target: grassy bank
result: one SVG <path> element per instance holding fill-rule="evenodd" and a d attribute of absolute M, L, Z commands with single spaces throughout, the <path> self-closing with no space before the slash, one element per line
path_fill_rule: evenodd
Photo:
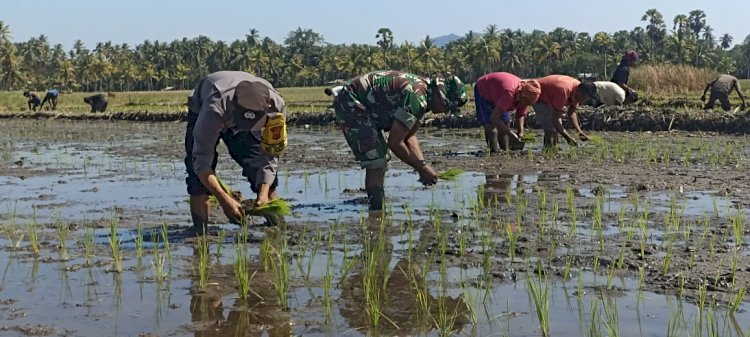
<path fill-rule="evenodd" d="M 115 92 L 115 97 L 109 100 L 108 112 L 134 112 L 138 111 L 149 112 L 186 112 L 185 101 L 190 91 L 154 91 L 152 92 Z M 293 88 L 283 88 L 279 89 L 291 110 L 308 112 L 315 111 L 322 111 L 330 102 L 330 98 L 323 93 L 323 87 L 295 87 Z M 65 93 L 60 96 L 57 110 L 61 112 L 86 112 L 90 111 L 90 106 L 83 102 L 83 98 L 95 94 L 91 93 L 73 92 L 75 93 Z M 0 112 L 16 112 L 29 110 L 21 91 L 16 92 L 0 92 Z M 39 92 L 40 96 L 44 96 L 44 92 Z"/>
<path fill-rule="evenodd" d="M 705 84 L 715 76 L 713 72 L 689 67 L 673 66 L 642 66 L 634 69 L 631 78 L 631 83 L 639 92 L 642 98 L 655 107 L 672 106 L 678 108 L 699 109 L 703 106 L 699 99 Z M 186 113 L 185 102 L 189 91 L 182 91 L 120 92 L 115 92 L 115 97 L 110 99 L 107 113 L 155 113 L 159 114 L 176 113 Z M 292 87 L 279 89 L 287 103 L 290 112 L 299 113 L 308 113 L 323 112 L 330 104 L 330 98 L 323 93 L 324 87 Z M 77 114 L 88 113 L 90 107 L 83 102 L 83 98 L 94 93 L 73 92 L 61 95 L 57 112 L 65 114 Z M 0 113 L 15 114 L 28 111 L 25 97 L 19 92 L 0 92 Z M 462 110 L 474 112 L 473 95 L 473 85 L 467 85 L 470 101 Z M 750 80 L 740 80 L 744 90 L 750 89 Z M 731 97 L 734 106 L 741 103 L 734 93 Z"/>

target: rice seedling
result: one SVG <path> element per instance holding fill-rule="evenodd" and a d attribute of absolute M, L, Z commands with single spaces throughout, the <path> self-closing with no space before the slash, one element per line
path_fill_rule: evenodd
<path fill-rule="evenodd" d="M 60 259 L 64 261 L 69 259 L 68 254 L 67 243 L 69 232 L 68 226 L 62 223 L 58 220 L 56 224 L 56 232 L 59 243 L 59 249 Z"/>
<path fill-rule="evenodd" d="M 516 236 L 514 232 L 513 225 L 511 224 L 506 224 L 506 233 L 508 237 L 509 247 L 509 251 L 508 253 L 511 260 L 511 262 L 515 262 L 516 240 Z"/>
<path fill-rule="evenodd" d="M 167 276 L 168 278 L 168 273 L 165 269 L 165 262 L 166 264 L 165 258 L 161 253 L 160 247 L 155 246 L 153 250 L 153 257 L 151 261 L 152 268 L 154 272 L 154 277 L 158 282 L 162 282 Z"/>
<path fill-rule="evenodd" d="M 164 247 L 164 249 L 166 252 L 166 256 L 169 261 L 173 260 L 172 259 L 170 245 L 169 237 L 169 233 L 166 221 L 164 221 L 166 220 L 162 221 L 161 231 L 161 235 Z"/>
<path fill-rule="evenodd" d="M 526 282 L 528 292 L 533 301 L 535 311 L 543 336 L 546 337 L 550 336 L 549 317 L 550 312 L 549 293 L 549 285 L 548 287 L 546 276 L 543 275 L 541 263 L 538 264 L 538 278 L 527 277 Z"/>
<path fill-rule="evenodd" d="M 221 258 L 222 254 L 222 248 L 226 238 L 226 231 L 222 228 L 218 233 L 218 239 L 216 247 L 217 251 L 216 256 Z"/>
<path fill-rule="evenodd" d="M 10 249 L 15 250 L 19 248 L 23 240 L 25 234 L 19 229 L 16 223 L 16 204 L 14 203 L 12 209 L 9 202 L 8 207 L 8 211 L 9 223 L 3 223 L 2 227 L 6 237 L 6 239 Z"/>
<path fill-rule="evenodd" d="M 681 304 L 676 311 L 672 311 L 670 306 L 670 313 L 668 322 L 667 327 L 667 337 L 675 337 L 682 336 L 683 316 L 684 316 Z"/>
<path fill-rule="evenodd" d="M 291 207 L 288 202 L 280 198 L 272 200 L 265 204 L 264 205 L 252 208 L 249 213 L 254 214 L 260 215 L 264 215 L 268 214 L 271 215 L 286 216 L 291 214 Z"/>
<path fill-rule="evenodd" d="M 118 235 L 117 231 L 118 221 L 113 211 L 110 217 L 110 233 L 109 240 L 110 248 L 112 255 L 114 266 L 114 270 L 118 272 L 118 273 L 122 272 L 122 260 L 123 256 L 120 248 L 121 240 Z"/>
<path fill-rule="evenodd" d="M 450 181 L 454 181 L 458 179 L 458 176 L 464 173 L 464 171 L 460 169 L 457 169 L 453 168 L 455 169 L 450 169 L 446 171 L 442 172 L 438 174 L 438 178 L 444 180 Z"/>
<path fill-rule="evenodd" d="M 740 248 L 743 242 L 745 231 L 745 215 L 744 211 L 739 203 L 736 208 L 736 212 L 732 218 L 731 217 L 731 222 L 733 226 L 734 239 L 736 248 Z"/>
<path fill-rule="evenodd" d="M 279 305 L 282 310 L 287 311 L 289 308 L 288 304 L 289 276 L 289 254 L 285 235 L 279 240 L 278 248 L 271 247 L 273 256 L 271 257 L 270 262 L 273 272 L 274 289 L 275 289 Z"/>
<path fill-rule="evenodd" d="M 235 256 L 234 271 L 238 284 L 239 295 L 241 299 L 247 298 L 248 294 L 252 292 L 251 287 L 251 280 L 257 272 L 253 272 L 251 276 L 249 272 L 247 262 L 248 255 L 247 248 L 247 232 L 243 229 L 238 235 L 236 244 L 235 245 Z M 253 292 L 257 297 L 263 299 L 257 293 Z"/>
<path fill-rule="evenodd" d="M 730 315 L 734 315 L 737 311 L 742 303 L 746 293 L 746 289 L 745 287 L 741 287 L 736 293 L 734 297 L 729 303 L 727 310 L 728 314 Z"/>
<path fill-rule="evenodd" d="M 144 239 L 142 233 L 142 226 L 139 218 L 137 222 L 136 236 L 134 237 L 134 241 L 136 249 L 136 256 L 139 261 L 142 259 L 143 253 L 143 247 Z"/>
<path fill-rule="evenodd" d="M 87 265 L 91 265 L 93 258 L 94 247 L 95 231 L 93 227 L 88 226 L 84 226 L 84 252 L 85 260 Z"/>
<path fill-rule="evenodd" d="M 467 247 L 469 243 L 469 239 L 468 235 L 469 231 L 468 225 L 462 222 L 461 226 L 458 231 L 459 256 L 464 257 L 466 254 Z"/>
<path fill-rule="evenodd" d="M 386 255 L 385 248 L 385 220 L 383 217 L 380 222 L 380 227 L 374 240 L 367 240 L 364 245 L 363 264 L 364 264 L 363 279 L 363 285 L 365 301 L 365 307 L 370 327 L 378 327 L 380 324 L 380 319 L 384 317 L 388 319 L 382 312 L 382 291 L 386 286 L 388 278 L 388 274 L 384 269 L 388 267 L 388 263 L 384 263 L 383 259 Z"/>
<path fill-rule="evenodd" d="M 661 271 L 663 275 L 667 275 L 669 272 L 672 262 L 673 248 L 671 240 L 668 247 L 666 251 L 666 254 L 663 260 Z"/>
<path fill-rule="evenodd" d="M 686 280 L 685 274 L 681 272 L 677 274 L 676 277 L 678 277 L 678 297 L 682 297 L 683 292 L 685 288 Z"/>
<path fill-rule="evenodd" d="M 204 235 L 198 238 L 198 265 L 199 281 L 199 285 L 200 289 L 205 289 L 208 279 L 209 255 L 209 247 L 208 238 Z"/>
<path fill-rule="evenodd" d="M 30 247 L 35 257 L 39 256 L 38 230 L 36 207 L 33 207 L 33 216 L 32 221 L 27 223 L 27 233 Z"/>
<path fill-rule="evenodd" d="M 619 332 L 619 316 L 616 301 L 611 298 L 607 297 L 606 302 L 604 298 L 602 298 L 604 316 L 603 322 L 606 330 L 609 337 L 616 337 L 620 336 Z"/>
<path fill-rule="evenodd" d="M 261 258 L 262 264 L 263 262 L 264 271 L 268 271 L 271 261 L 271 243 L 269 238 L 265 238 L 261 244 L 260 250 Z"/>
<path fill-rule="evenodd" d="M 504 195 L 506 202 L 507 206 L 510 207 L 513 203 L 513 192 L 511 186 L 507 186 L 505 189 Z"/>
<path fill-rule="evenodd" d="M 598 305 L 598 301 L 592 298 L 590 308 L 589 327 L 588 336 L 593 337 L 599 337 L 602 335 L 600 330 L 601 314 Z"/>
<path fill-rule="evenodd" d="M 323 284 L 322 286 L 324 294 L 323 299 L 323 303 L 325 319 L 327 323 L 331 321 L 332 317 L 332 310 L 331 291 L 333 283 L 333 246 L 334 242 L 333 229 L 329 229 L 327 241 L 327 248 L 328 246 L 326 261 L 326 272 L 323 278 Z"/>
<path fill-rule="evenodd" d="M 564 280 L 568 280 L 570 278 L 571 272 L 571 268 L 573 257 L 570 255 L 569 255 L 566 260 L 565 268 L 563 274 L 563 278 Z"/>

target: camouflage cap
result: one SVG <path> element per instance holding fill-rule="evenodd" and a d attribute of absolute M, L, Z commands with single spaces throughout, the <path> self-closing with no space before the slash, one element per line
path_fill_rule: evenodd
<path fill-rule="evenodd" d="M 468 96 L 464 85 L 460 78 L 454 75 L 452 75 L 445 78 L 437 77 L 430 81 L 430 89 L 438 89 L 445 104 L 452 113 L 458 111 L 458 107 L 463 106 L 468 100 Z"/>

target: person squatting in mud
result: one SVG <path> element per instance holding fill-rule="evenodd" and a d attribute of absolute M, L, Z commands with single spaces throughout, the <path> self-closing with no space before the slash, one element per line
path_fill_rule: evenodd
<path fill-rule="evenodd" d="M 742 103 L 740 109 L 745 109 L 746 105 L 745 98 L 742 92 L 739 81 L 736 77 L 726 74 L 722 74 L 707 84 L 701 97 L 700 100 L 706 103 L 703 109 L 706 110 L 711 110 L 714 108 L 716 100 L 720 102 L 723 110 L 727 112 L 732 108 L 729 100 L 729 95 L 734 91 L 736 91 Z M 706 94 L 710 89 L 710 95 L 708 101 L 706 101 Z"/>
<path fill-rule="evenodd" d="M 475 84 L 474 89 L 476 116 L 477 120 L 483 125 L 485 138 L 491 153 L 497 153 L 501 150 L 507 150 L 511 148 L 511 144 L 523 143 L 524 125 L 528 107 L 536 102 L 542 92 L 538 80 L 523 80 L 513 74 L 505 72 L 494 72 L 480 77 Z M 509 115 L 515 110 L 515 119 L 517 134 L 510 129 L 511 116 Z"/>
<path fill-rule="evenodd" d="M 198 235 L 204 233 L 208 222 L 209 210 L 209 195 L 214 195 L 228 218 L 233 223 L 240 224 L 245 216 L 243 205 L 223 189 L 215 173 L 218 157 L 216 148 L 220 139 L 226 144 L 231 158 L 242 167 L 242 175 L 250 181 L 252 191 L 257 194 L 256 207 L 265 204 L 271 200 L 278 198 L 276 188 L 278 184 L 278 159 L 264 152 L 261 148 L 261 135 L 267 119 L 286 115 L 286 106 L 283 99 L 270 83 L 263 79 L 244 72 L 236 71 L 220 71 L 208 75 L 199 81 L 188 100 L 188 121 L 185 137 L 185 163 L 188 176 L 186 180 L 194 229 Z"/>
<path fill-rule="evenodd" d="M 544 131 L 544 147 L 555 147 L 558 143 L 558 133 L 571 145 L 578 146 L 578 142 L 566 131 L 562 123 L 561 118 L 566 112 L 580 139 L 586 141 L 589 137 L 581 130 L 577 115 L 577 110 L 580 102 L 584 102 L 589 99 L 600 101 L 595 84 L 590 81 L 581 82 L 574 78 L 563 75 L 549 75 L 538 80 L 541 88 L 541 93 L 537 102 L 533 106 L 538 123 Z"/>
<path fill-rule="evenodd" d="M 623 89 L 628 97 L 628 100 L 633 101 L 637 101 L 637 95 L 636 91 L 628 86 L 630 71 L 630 67 L 636 67 L 639 57 L 637 52 L 633 50 L 629 50 L 623 55 L 619 64 L 615 70 L 610 81 L 611 82 L 615 83 Z"/>
<path fill-rule="evenodd" d="M 84 98 L 83 101 L 91 106 L 91 113 L 98 112 L 105 112 L 107 108 L 108 104 L 108 97 L 115 97 L 114 93 L 108 92 L 107 94 L 103 94 L 103 93 L 90 96 Z"/>
<path fill-rule="evenodd" d="M 337 122 L 355 157 L 366 171 L 365 185 L 369 202 L 369 209 L 375 211 L 382 210 L 384 206 L 384 177 L 387 166 L 389 149 L 405 163 L 415 169 L 420 176 L 419 181 L 426 185 L 437 184 L 438 174 L 424 159 L 416 134 L 426 112 L 441 113 L 456 110 L 467 102 L 467 92 L 462 82 L 457 76 L 439 77 L 429 79 L 412 74 L 398 71 L 376 71 L 353 78 L 340 92 L 334 100 L 334 108 Z M 388 140 L 384 138 L 383 131 L 389 131 Z"/>
<path fill-rule="evenodd" d="M 41 99 L 40 99 L 39 95 L 33 92 L 25 91 L 24 93 L 23 91 L 23 96 L 27 98 L 28 108 L 32 111 L 36 111 L 37 108 L 41 106 Z"/>
<path fill-rule="evenodd" d="M 33 92 L 26 91 L 22 93 L 27 99 L 29 110 L 36 111 L 38 107 L 40 110 L 44 107 L 45 103 L 49 103 L 50 110 L 56 110 L 58 99 L 60 92 L 56 89 L 49 89 L 45 94 L 44 98 L 41 100 L 39 95 Z"/>

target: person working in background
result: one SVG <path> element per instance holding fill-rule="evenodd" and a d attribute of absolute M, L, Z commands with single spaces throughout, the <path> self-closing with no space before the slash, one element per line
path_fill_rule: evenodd
<path fill-rule="evenodd" d="M 637 95 L 635 90 L 628 86 L 630 75 L 630 68 L 636 66 L 639 58 L 638 54 L 635 50 L 630 50 L 625 53 L 622 57 L 620 62 L 615 71 L 610 81 L 617 84 L 619 86 L 624 90 L 627 96 L 635 96 L 635 98 L 632 97 L 628 100 L 633 101 L 637 100 Z"/>
<path fill-rule="evenodd" d="M 700 99 L 704 102 L 706 101 L 706 92 L 710 91 L 710 96 L 703 109 L 706 110 L 713 110 L 716 100 L 719 100 L 724 111 L 726 112 L 730 110 L 731 106 L 729 99 L 729 96 L 732 91 L 736 91 L 739 97 L 742 102 L 741 109 L 745 109 L 746 105 L 745 98 L 742 92 L 739 81 L 736 77 L 727 74 L 723 74 L 707 84 Z"/>
<path fill-rule="evenodd" d="M 474 91 L 477 120 L 484 126 L 485 137 L 491 153 L 495 153 L 511 148 L 510 144 L 523 142 L 524 124 L 528 107 L 536 102 L 542 92 L 539 83 L 535 80 L 524 80 L 510 73 L 504 72 L 494 72 L 483 76 L 478 79 L 474 87 Z M 513 133 L 509 127 L 511 119 L 511 111 L 515 111 L 517 134 Z"/>
<path fill-rule="evenodd" d="M 54 111 L 56 109 L 58 101 L 59 91 L 56 89 L 51 89 L 46 92 L 46 93 L 41 103 L 41 107 L 43 108 L 45 103 L 49 102 L 50 109 Z"/>
<path fill-rule="evenodd" d="M 38 94 L 37 94 L 33 92 L 26 91 L 22 94 L 28 99 L 27 101 L 29 109 L 29 110 L 36 111 L 37 107 L 41 107 L 41 100 Z"/>

